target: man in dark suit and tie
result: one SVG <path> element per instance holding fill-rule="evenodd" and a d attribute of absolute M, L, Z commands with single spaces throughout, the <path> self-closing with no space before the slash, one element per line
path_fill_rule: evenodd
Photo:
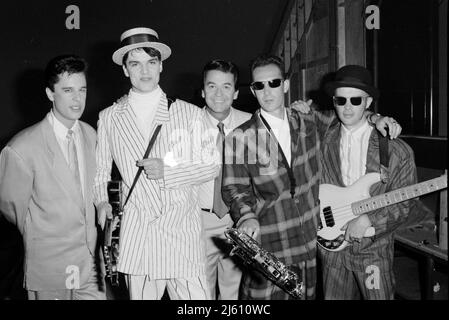
<path fill-rule="evenodd" d="M 17 226 L 23 237 L 25 249 L 25 275 L 24 284 L 30 300 L 53 299 L 69 300 L 94 299 L 105 299 L 104 285 L 99 273 L 96 259 L 97 237 L 92 191 L 95 168 L 95 154 L 96 134 L 94 128 L 79 120 L 84 111 L 87 91 L 86 76 L 87 65 L 83 59 L 73 55 L 66 55 L 53 58 L 48 64 L 45 73 L 46 94 L 53 106 L 44 119 L 34 125 L 23 130 L 13 137 L 2 151 L 0 157 L 0 209 L 8 220 Z"/>

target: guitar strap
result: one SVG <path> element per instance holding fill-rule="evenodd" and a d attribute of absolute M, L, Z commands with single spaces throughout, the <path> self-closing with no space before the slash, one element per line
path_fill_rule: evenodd
<path fill-rule="evenodd" d="M 296 181 L 294 177 L 293 171 L 287 160 L 285 155 L 278 141 L 278 149 L 280 152 L 282 160 L 283 165 L 286 167 L 288 175 L 290 182 L 290 193 L 292 198 L 294 198 L 296 185 Z M 265 118 L 260 114 L 260 117 L 262 121 L 274 139 L 276 139 L 273 132 L 272 132 L 271 128 Z"/>
<path fill-rule="evenodd" d="M 382 183 L 386 184 L 389 180 L 389 171 L 388 173 L 389 160 L 388 139 L 388 129 L 386 129 L 387 131 L 387 135 L 384 137 L 377 129 L 377 132 L 379 140 L 379 145 L 380 167 L 380 174 Z"/>
<path fill-rule="evenodd" d="M 150 140 L 144 155 L 143 160 L 147 158 L 153 146 L 157 136 L 159 133 L 162 125 L 160 123 L 156 128 Z M 135 176 L 127 197 L 123 205 L 123 209 L 125 207 L 140 176 L 142 171 L 143 171 L 143 167 L 139 167 L 139 168 Z M 169 110 L 171 105 L 175 100 L 175 98 L 173 98 L 167 97 L 168 102 L 167 109 Z"/>

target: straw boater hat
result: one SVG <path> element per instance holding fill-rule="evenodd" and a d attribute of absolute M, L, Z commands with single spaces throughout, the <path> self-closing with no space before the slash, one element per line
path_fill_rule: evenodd
<path fill-rule="evenodd" d="M 160 42 L 158 36 L 157 32 L 152 29 L 143 27 L 139 27 L 137 28 L 133 28 L 123 32 L 120 38 L 120 48 L 114 52 L 112 56 L 112 60 L 118 65 L 122 65 L 123 56 L 129 51 L 136 48 L 147 47 L 153 48 L 157 50 L 161 53 L 161 59 L 162 61 L 168 58 L 171 54 L 171 49 L 166 45 Z"/>
<path fill-rule="evenodd" d="M 352 87 L 360 89 L 366 92 L 375 99 L 379 98 L 379 93 L 378 89 L 373 86 L 373 82 L 371 74 L 369 70 L 361 66 L 355 65 L 348 65 L 340 68 L 336 73 L 335 81 L 325 84 L 325 90 L 329 96 L 333 96 L 336 89 L 342 87 Z"/>

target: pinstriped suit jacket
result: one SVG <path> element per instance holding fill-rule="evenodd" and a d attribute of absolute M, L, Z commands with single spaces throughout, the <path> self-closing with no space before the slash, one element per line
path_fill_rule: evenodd
<path fill-rule="evenodd" d="M 361 243 L 355 243 L 340 252 L 329 252 L 320 248 L 321 255 L 325 260 L 327 265 L 336 267 L 343 265 L 351 270 L 365 272 L 368 265 L 375 265 L 379 267 L 381 272 L 386 272 L 392 269 L 394 249 L 394 231 L 406 221 L 409 214 L 415 210 L 427 210 L 418 199 L 413 199 L 394 205 L 373 211 L 368 215 L 375 229 L 375 237 L 362 239 Z M 385 184 L 378 182 L 371 187 L 370 194 L 374 196 L 406 186 L 417 183 L 417 174 L 413 150 L 401 139 L 389 140 L 389 182 Z M 321 183 L 328 183 L 344 187 L 341 176 L 341 164 L 339 152 L 340 138 L 340 123 L 332 126 L 327 133 L 322 146 L 322 164 L 323 170 Z M 366 169 L 366 173 L 379 172 L 380 161 L 379 154 L 379 138 L 375 128 L 371 134 L 368 149 Z"/>
<path fill-rule="evenodd" d="M 149 157 L 165 159 L 164 179 L 148 180 L 144 174 L 140 177 L 124 211 L 120 236 L 120 255 L 117 269 L 121 272 L 137 275 L 148 275 L 153 279 L 188 277 L 197 276 L 204 273 L 204 254 L 201 242 L 201 220 L 198 202 L 198 185 L 212 179 L 218 174 L 219 156 L 215 146 L 215 142 L 206 136 L 202 109 L 177 99 L 168 110 L 166 97 L 163 93 L 152 124 L 151 133 L 158 124 L 162 124 L 161 130 L 150 153 Z M 144 137 L 138 129 L 136 117 L 126 95 L 112 106 L 100 112 L 98 121 L 97 170 L 94 189 L 96 205 L 107 200 L 107 182 L 110 178 L 112 159 L 116 163 L 124 182 L 125 199 L 137 171 L 136 161 L 143 158 L 150 137 Z"/>

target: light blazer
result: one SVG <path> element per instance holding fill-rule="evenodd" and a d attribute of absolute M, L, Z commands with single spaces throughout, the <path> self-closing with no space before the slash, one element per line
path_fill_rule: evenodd
<path fill-rule="evenodd" d="M 52 127 L 47 116 L 42 121 L 18 133 L 1 152 L 0 159 L 0 209 L 9 221 L 16 224 L 23 237 L 25 248 L 25 287 L 29 290 L 67 289 L 66 280 L 79 271 L 80 286 L 84 283 L 91 272 L 90 261 L 95 254 L 96 240 L 95 212 L 92 196 L 92 188 L 95 171 L 95 149 L 96 137 L 95 130 L 87 124 L 80 121 L 85 166 L 84 179 L 85 196 L 84 201 L 81 192 L 76 186 L 74 179 L 58 143 Z"/>
<path fill-rule="evenodd" d="M 204 274 L 204 255 L 201 242 L 201 220 L 198 199 L 198 189 L 200 184 L 212 179 L 218 174 L 219 162 L 219 155 L 214 141 L 208 137 L 204 123 L 202 110 L 196 106 L 177 99 L 168 110 L 166 94 L 162 94 L 154 119 L 151 125 L 151 135 L 158 124 L 162 124 L 161 130 L 148 157 L 165 159 L 164 179 L 150 180 L 142 173 L 124 210 L 120 233 L 120 253 L 117 270 L 128 274 L 139 275 L 148 275 L 153 279 L 160 279 L 193 277 Z M 138 127 L 136 117 L 126 95 L 110 107 L 100 112 L 98 121 L 97 170 L 94 189 L 97 205 L 104 201 L 108 201 L 107 182 L 110 178 L 113 159 L 123 179 L 123 195 L 125 199 L 137 171 L 136 161 L 143 158 L 150 137 L 144 137 Z"/>

